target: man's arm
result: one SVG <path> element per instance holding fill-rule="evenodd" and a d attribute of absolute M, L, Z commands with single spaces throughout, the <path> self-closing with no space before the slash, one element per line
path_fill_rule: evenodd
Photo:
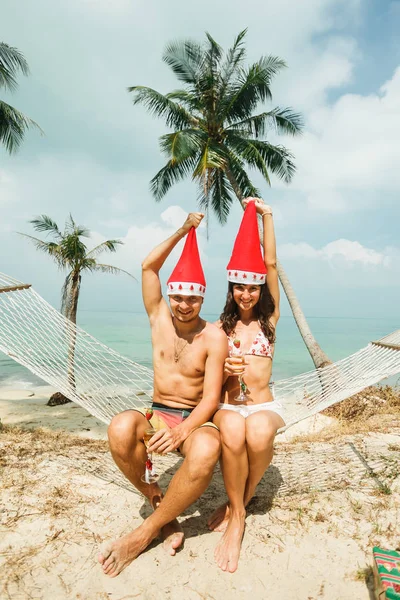
<path fill-rule="evenodd" d="M 171 429 L 162 429 L 153 436 L 153 443 L 147 450 L 157 452 L 161 454 L 165 454 L 179 448 L 180 446 L 194 430 L 211 419 L 212 415 L 217 411 L 221 396 L 223 377 L 224 362 L 228 354 L 228 345 L 225 333 L 220 330 L 216 329 L 210 342 L 205 367 L 205 372 L 203 390 L 203 396 L 201 400 L 191 413 L 182 423 Z"/>
<path fill-rule="evenodd" d="M 159 276 L 159 272 L 165 261 L 178 242 L 188 233 L 192 226 L 197 228 L 204 216 L 202 213 L 190 213 L 187 217 L 183 225 L 171 236 L 152 250 L 142 263 L 142 293 L 145 308 L 150 320 L 157 314 L 160 307 L 165 302 L 162 295 L 161 284 Z"/>

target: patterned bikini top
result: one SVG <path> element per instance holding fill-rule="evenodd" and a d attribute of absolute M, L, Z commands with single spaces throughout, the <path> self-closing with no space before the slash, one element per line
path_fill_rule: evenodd
<path fill-rule="evenodd" d="M 269 341 L 264 334 L 260 328 L 251 346 L 247 352 L 244 353 L 247 355 L 252 355 L 266 357 L 272 359 L 273 355 L 273 345 Z M 235 350 L 232 337 L 228 337 L 229 351 L 231 355 L 234 354 Z"/>

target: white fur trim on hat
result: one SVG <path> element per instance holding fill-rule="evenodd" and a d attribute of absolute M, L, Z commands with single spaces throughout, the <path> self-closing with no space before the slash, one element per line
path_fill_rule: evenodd
<path fill-rule="evenodd" d="M 190 282 L 169 282 L 167 285 L 167 295 L 200 296 L 204 298 L 206 287 L 198 283 Z"/>
<path fill-rule="evenodd" d="M 266 275 L 249 271 L 242 271 L 230 269 L 227 272 L 227 277 L 228 281 L 235 283 L 247 285 L 254 284 L 260 285 L 265 284 L 266 280 Z"/>

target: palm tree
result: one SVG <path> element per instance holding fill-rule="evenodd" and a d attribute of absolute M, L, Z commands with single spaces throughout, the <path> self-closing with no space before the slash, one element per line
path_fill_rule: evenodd
<path fill-rule="evenodd" d="M 37 249 L 49 255 L 56 263 L 59 268 L 68 271 L 62 288 L 61 311 L 75 326 L 82 276 L 82 272 L 97 272 L 114 274 L 125 273 L 134 278 L 130 273 L 114 266 L 98 262 L 97 257 L 104 252 L 116 252 L 117 246 L 123 243 L 119 240 L 106 240 L 89 251 L 81 238 L 90 238 L 90 232 L 84 227 L 77 225 L 70 214 L 62 233 L 56 222 L 46 215 L 42 215 L 36 219 L 30 221 L 36 231 L 49 234 L 53 237 L 53 241 L 44 241 L 26 234 L 20 234 L 31 240 Z M 68 328 L 69 341 L 68 364 L 68 384 L 75 389 L 75 377 L 74 362 L 76 338 L 76 328 Z M 71 401 L 57 391 L 50 399 L 48 404 L 52 406 L 56 404 L 62 404 Z"/>
<path fill-rule="evenodd" d="M 13 107 L 5 102 L 0 100 L 0 141 L 5 147 L 8 153 L 12 154 L 16 152 L 23 140 L 26 131 L 31 127 L 35 127 L 42 131 L 39 126 L 35 122 Z M 15 78 L 20 70 L 26 77 L 29 73 L 29 68 L 27 62 L 22 54 L 16 49 L 0 41 L 0 89 L 4 88 L 6 91 L 13 92 L 17 89 L 18 85 Z"/>
<path fill-rule="evenodd" d="M 163 59 L 185 87 L 165 94 L 145 86 L 132 86 L 127 89 L 133 93 L 133 103 L 143 105 L 151 113 L 164 119 L 173 132 L 160 136 L 160 148 L 168 158 L 168 163 L 151 179 L 150 186 L 156 201 L 160 201 L 174 184 L 190 175 L 199 187 L 198 205 L 209 215 L 210 206 L 221 224 L 225 223 L 235 197 L 241 202 L 245 196 L 260 196 L 247 173 L 249 167 L 261 173 L 269 186 L 271 173 L 289 184 L 295 172 L 294 156 L 283 145 L 275 145 L 264 138 L 269 131 L 294 136 L 301 134 L 303 125 L 301 116 L 288 108 L 276 107 L 270 110 L 253 114 L 259 103 L 272 100 L 271 83 L 274 76 L 286 65 L 282 59 L 272 56 L 263 57 L 248 67 L 244 66 L 245 53 L 244 40 L 246 29 L 237 36 L 232 47 L 225 53 L 208 32 L 206 45 L 202 46 L 192 41 L 173 42 L 166 49 Z M 279 277 L 290 303 L 298 327 L 316 367 L 322 367 L 330 362 L 312 335 L 298 301 L 282 267 L 278 264 Z"/>

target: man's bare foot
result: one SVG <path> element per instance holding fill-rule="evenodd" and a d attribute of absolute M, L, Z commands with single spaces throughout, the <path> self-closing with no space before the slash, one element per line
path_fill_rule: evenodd
<path fill-rule="evenodd" d="M 98 556 L 98 560 L 102 567 L 104 573 L 111 577 L 115 577 L 127 566 L 142 553 L 155 537 L 146 532 L 145 528 L 142 525 L 132 532 L 114 541 L 105 544 Z"/>
<path fill-rule="evenodd" d="M 238 565 L 242 540 L 244 532 L 245 522 L 245 513 L 242 515 L 231 515 L 225 533 L 217 546 L 214 554 L 216 562 L 221 569 L 232 573 L 237 570 Z"/>
<path fill-rule="evenodd" d="M 164 539 L 163 546 L 165 550 L 169 555 L 174 556 L 178 548 L 182 546 L 184 538 L 184 533 L 176 519 L 162 527 L 161 532 Z"/>
<path fill-rule="evenodd" d="M 183 544 L 184 534 L 177 520 L 175 518 L 173 521 L 165 525 L 161 530 L 164 542 L 163 543 L 164 550 L 170 555 L 173 556 L 176 554 L 176 550 Z M 155 494 L 150 501 L 154 511 L 157 509 L 162 501 L 163 497 L 161 493 Z"/>
<path fill-rule="evenodd" d="M 220 532 L 224 532 L 226 529 L 229 521 L 230 511 L 229 502 L 222 505 L 212 514 L 207 523 L 210 530 Z"/>

